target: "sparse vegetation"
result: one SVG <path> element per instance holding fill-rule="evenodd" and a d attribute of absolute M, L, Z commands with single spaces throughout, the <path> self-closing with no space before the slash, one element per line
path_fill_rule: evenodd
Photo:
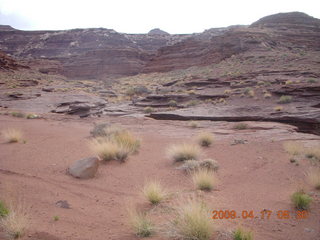
<path fill-rule="evenodd" d="M 26 115 L 26 118 L 29 119 L 35 119 L 39 118 L 39 116 L 35 114 L 30 113 Z"/>
<path fill-rule="evenodd" d="M 195 171 L 192 175 L 192 180 L 194 184 L 199 190 L 208 191 L 212 190 L 217 180 L 213 172 L 206 169 L 201 169 L 197 171 Z"/>
<path fill-rule="evenodd" d="M 159 182 L 153 181 L 152 182 L 146 183 L 142 190 L 142 191 L 144 195 L 151 204 L 157 204 L 161 202 L 165 197 L 166 194 L 163 188 Z"/>
<path fill-rule="evenodd" d="M 283 143 L 283 146 L 286 152 L 292 155 L 298 155 L 304 152 L 304 148 L 303 147 L 300 143 L 290 141 L 288 142 Z"/>
<path fill-rule="evenodd" d="M 310 159 L 320 160 L 320 146 L 315 146 L 313 147 L 305 148 L 304 151 L 306 157 Z"/>
<path fill-rule="evenodd" d="M 61 218 L 60 217 L 56 215 L 56 216 L 53 217 L 54 222 L 55 221 L 57 221 Z"/>
<path fill-rule="evenodd" d="M 198 123 L 194 121 L 190 121 L 189 124 L 190 127 L 193 128 L 197 128 L 198 127 Z"/>
<path fill-rule="evenodd" d="M 187 172 L 193 172 L 197 171 L 201 169 L 204 169 L 213 171 L 217 171 L 219 168 L 218 162 L 212 159 L 205 159 L 203 160 L 188 160 L 184 162 L 182 166 L 179 167 L 179 169 L 181 169 Z"/>
<path fill-rule="evenodd" d="M 128 210 L 129 218 L 131 226 L 136 236 L 137 235 L 139 237 L 147 237 L 151 236 L 154 232 L 154 226 L 146 213 L 137 211 L 136 209 L 132 210 Z"/>
<path fill-rule="evenodd" d="M 21 112 L 13 112 L 12 111 L 11 116 L 20 118 L 24 118 L 25 116 L 25 114 Z"/>
<path fill-rule="evenodd" d="M 200 133 L 197 137 L 197 141 L 199 144 L 200 145 L 204 147 L 208 147 L 213 143 L 214 137 L 211 133 L 207 132 L 204 132 Z"/>
<path fill-rule="evenodd" d="M 109 161 L 114 160 L 125 161 L 128 156 L 130 152 L 131 151 L 127 149 L 122 146 L 121 146 L 116 143 L 106 139 L 93 139 L 91 143 L 91 147 L 94 152 L 96 152 L 99 157 L 104 161 Z"/>
<path fill-rule="evenodd" d="M 169 103 L 168 103 L 170 107 L 176 107 L 178 105 L 176 101 L 174 100 L 170 100 Z"/>
<path fill-rule="evenodd" d="M 139 151 L 140 145 L 140 140 L 135 137 L 132 133 L 126 130 L 122 131 L 120 131 L 113 134 L 110 138 L 110 140 L 114 142 L 122 148 L 127 150 L 130 153 L 135 153 Z"/>
<path fill-rule="evenodd" d="M 278 103 L 283 104 L 291 103 L 292 101 L 292 96 L 288 96 L 284 95 L 282 96 L 281 96 L 278 102 Z"/>
<path fill-rule="evenodd" d="M 281 106 L 278 106 L 274 107 L 274 110 L 277 111 L 282 111 L 283 109 L 283 107 Z"/>
<path fill-rule="evenodd" d="M 244 123 L 236 123 L 233 127 L 233 129 L 240 130 L 244 130 L 248 128 L 248 124 Z"/>
<path fill-rule="evenodd" d="M 191 101 L 187 102 L 186 106 L 188 107 L 195 106 L 199 104 L 199 101 L 197 100 L 189 100 Z"/>
<path fill-rule="evenodd" d="M 271 94 L 267 92 L 267 93 L 264 94 L 264 98 L 266 98 L 267 99 L 272 97 L 272 95 Z"/>
<path fill-rule="evenodd" d="M 209 216 L 208 211 L 203 203 L 193 199 L 188 201 L 188 202 L 184 204 L 179 206 L 177 210 L 177 216 L 175 220 L 171 222 L 170 228 L 170 232 L 173 238 L 191 240 L 209 240 L 211 237 L 213 232 L 212 221 Z"/>
<path fill-rule="evenodd" d="M 294 204 L 295 208 L 302 210 L 307 210 L 309 208 L 311 201 L 312 203 L 312 198 L 307 194 L 303 192 L 305 191 L 299 190 L 301 191 L 298 191 L 293 194 L 292 193 L 291 200 L 293 204 Z"/>
<path fill-rule="evenodd" d="M 15 239 L 19 238 L 23 236 L 28 225 L 28 221 L 26 213 L 23 208 L 19 207 L 13 208 L 13 207 L 9 209 L 9 212 L 6 217 L 2 218 L 0 221 L 0 226 L 8 236 L 9 237 Z"/>
<path fill-rule="evenodd" d="M 289 80 L 288 79 L 285 83 L 285 85 L 288 85 L 293 84 L 293 81 Z"/>
<path fill-rule="evenodd" d="M 147 107 L 145 107 L 143 111 L 144 111 L 144 113 L 148 114 L 154 112 L 154 108 L 153 108 L 149 106 Z"/>
<path fill-rule="evenodd" d="M 317 83 L 318 81 L 318 79 L 310 78 L 311 79 L 307 79 L 307 82 L 312 84 L 313 83 Z"/>
<path fill-rule="evenodd" d="M 224 92 L 224 94 L 228 94 L 228 95 L 232 93 L 233 92 L 229 89 L 226 89 Z"/>
<path fill-rule="evenodd" d="M 201 150 L 198 145 L 194 144 L 190 144 L 184 143 L 182 144 L 177 144 L 172 146 L 168 148 L 167 153 L 169 157 L 170 158 L 175 162 L 179 162 L 189 160 L 198 160 L 201 154 Z"/>
<path fill-rule="evenodd" d="M 19 142 L 22 138 L 22 132 L 20 130 L 12 128 L 9 128 L 2 131 L 3 138 L 4 138 L 6 142 L 10 143 L 14 143 Z"/>
<path fill-rule="evenodd" d="M 311 184 L 315 189 L 320 190 L 320 169 L 315 169 L 311 170 L 308 174 L 308 179 Z"/>
<path fill-rule="evenodd" d="M 253 233 L 251 231 L 247 231 L 240 227 L 238 227 L 233 233 L 233 239 L 236 240 L 253 240 Z"/>
<path fill-rule="evenodd" d="M 9 213 L 9 210 L 5 203 L 3 203 L 5 202 L 0 200 L 0 220 L 2 217 L 6 217 Z"/>

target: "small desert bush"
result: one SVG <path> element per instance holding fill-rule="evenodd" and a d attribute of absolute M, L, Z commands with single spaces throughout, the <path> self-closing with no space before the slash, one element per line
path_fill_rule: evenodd
<path fill-rule="evenodd" d="M 294 204 L 295 208 L 303 210 L 307 210 L 308 209 L 310 204 L 312 200 L 312 199 L 308 194 L 304 193 L 305 192 L 301 190 L 299 191 L 298 191 L 293 194 L 292 193 L 291 200 L 293 204 Z"/>
<path fill-rule="evenodd" d="M 231 94 L 233 92 L 231 90 L 227 89 L 224 91 L 224 94 Z"/>
<path fill-rule="evenodd" d="M 21 112 L 13 112 L 12 111 L 11 116 L 20 118 L 24 118 L 25 116 L 25 114 Z"/>
<path fill-rule="evenodd" d="M 167 153 L 169 158 L 170 158 L 176 162 L 179 162 L 189 160 L 198 160 L 201 154 L 201 150 L 199 146 L 195 144 L 181 143 L 183 144 L 177 144 L 172 146 L 168 148 Z"/>
<path fill-rule="evenodd" d="M 290 141 L 288 142 L 283 143 L 283 147 L 287 153 L 288 153 L 292 155 L 298 155 L 304 152 L 304 148 L 303 147 L 300 143 Z"/>
<path fill-rule="evenodd" d="M 26 115 L 26 118 L 29 119 L 35 119 L 39 118 L 39 116 L 35 114 L 31 113 L 30 113 Z"/>
<path fill-rule="evenodd" d="M 187 102 L 186 106 L 188 107 L 195 106 L 199 104 L 199 101 L 197 100 L 189 100 L 191 101 Z"/>
<path fill-rule="evenodd" d="M 216 178 L 213 172 L 206 169 L 200 169 L 192 174 L 192 180 L 194 184 L 199 190 L 208 191 L 212 190 L 216 182 Z"/>
<path fill-rule="evenodd" d="M 304 154 L 305 152 L 306 157 L 313 159 L 320 160 L 320 146 L 316 146 L 314 147 L 305 148 L 304 150 Z"/>
<path fill-rule="evenodd" d="M 213 143 L 214 137 L 211 133 L 207 132 L 204 132 L 200 133 L 197 137 L 197 141 L 199 144 L 200 145 L 204 147 L 208 147 Z"/>
<path fill-rule="evenodd" d="M 144 111 L 144 113 L 148 114 L 154 112 L 154 108 L 153 108 L 149 106 L 147 107 L 145 107 L 143 111 Z"/>
<path fill-rule="evenodd" d="M 278 106 L 274 107 L 274 110 L 277 111 L 282 111 L 283 109 L 283 107 L 281 106 Z"/>
<path fill-rule="evenodd" d="M 201 169 L 204 169 L 213 171 L 217 171 L 219 168 L 218 162 L 212 159 L 206 159 L 204 160 L 188 160 L 183 163 L 183 165 L 178 168 L 187 172 L 193 172 L 197 171 Z"/>
<path fill-rule="evenodd" d="M 131 153 L 135 153 L 139 151 L 140 145 L 140 140 L 135 137 L 131 132 L 127 131 L 121 131 L 117 133 L 112 136 L 111 141 L 113 141 L 121 147 L 121 148 L 126 149 Z"/>
<path fill-rule="evenodd" d="M 273 96 L 269 93 L 265 93 L 264 96 L 264 98 L 271 98 Z"/>
<path fill-rule="evenodd" d="M 289 80 L 288 79 L 285 83 L 285 85 L 288 85 L 293 84 L 293 81 Z"/>
<path fill-rule="evenodd" d="M 311 83 L 317 83 L 319 81 L 316 79 L 311 78 L 306 80 L 308 81 L 306 82 Z"/>
<path fill-rule="evenodd" d="M 249 93 L 252 89 L 248 87 L 244 89 L 243 93 L 246 95 L 250 94 Z"/>
<path fill-rule="evenodd" d="M 137 211 L 136 209 L 132 210 L 128 210 L 130 224 L 136 236 L 137 235 L 139 237 L 147 237 L 151 236 L 154 232 L 154 226 L 146 213 Z"/>
<path fill-rule="evenodd" d="M 190 121 L 189 124 L 190 127 L 193 128 L 197 128 L 198 126 L 197 122 L 193 121 Z"/>
<path fill-rule="evenodd" d="M 121 146 L 114 142 L 104 139 L 95 139 L 91 141 L 90 145 L 92 150 L 104 161 L 109 161 L 114 160 L 125 161 L 131 151 Z"/>
<path fill-rule="evenodd" d="M 233 233 L 233 239 L 236 240 L 253 240 L 253 233 L 251 231 L 247 231 L 240 227 L 236 229 Z"/>
<path fill-rule="evenodd" d="M 287 96 L 283 95 L 283 97 L 282 95 L 278 101 L 278 103 L 283 104 L 289 103 L 292 102 L 292 96 Z"/>
<path fill-rule="evenodd" d="M 3 138 L 4 138 L 6 142 L 11 143 L 19 142 L 22 138 L 22 132 L 20 130 L 12 128 L 9 128 L 2 131 Z"/>
<path fill-rule="evenodd" d="M 179 239 L 194 240 L 210 240 L 213 233 L 212 219 L 209 216 L 208 210 L 204 204 L 193 199 L 185 203 L 178 206 L 176 220 L 172 221 L 170 227 L 169 227 L 172 237 Z"/>
<path fill-rule="evenodd" d="M 9 210 L 5 203 L 2 201 L 0 201 L 0 220 L 2 217 L 6 217 L 9 213 Z"/>
<path fill-rule="evenodd" d="M 247 95 L 250 97 L 254 97 L 255 96 L 255 92 L 252 90 L 250 90 Z"/>
<path fill-rule="evenodd" d="M 248 128 L 248 124 L 244 123 L 238 123 L 234 125 L 233 128 L 234 129 L 239 130 L 243 130 Z"/>
<path fill-rule="evenodd" d="M 169 103 L 168 103 L 170 107 L 176 107 L 178 105 L 176 101 L 174 100 L 170 100 Z"/>
<path fill-rule="evenodd" d="M 315 169 L 311 170 L 308 174 L 308 179 L 312 186 L 317 189 L 320 190 L 320 169 Z"/>
<path fill-rule="evenodd" d="M 157 204 L 161 202 L 165 197 L 166 194 L 163 188 L 159 182 L 153 181 L 152 182 L 146 183 L 142 190 L 143 194 L 151 204 Z"/>
<path fill-rule="evenodd" d="M 23 236 L 28 225 L 28 219 L 26 213 L 23 208 L 19 207 L 13 208 L 13 207 L 9 209 L 9 211 L 8 215 L 0 220 L 0 226 L 8 236 L 9 237 L 15 239 L 19 238 Z"/>

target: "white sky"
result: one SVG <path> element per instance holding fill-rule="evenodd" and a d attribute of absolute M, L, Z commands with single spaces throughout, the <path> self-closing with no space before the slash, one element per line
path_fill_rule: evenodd
<path fill-rule="evenodd" d="M 119 32 L 134 33 L 145 33 L 154 28 L 159 28 L 170 33 L 186 33 L 201 32 L 207 29 L 215 27 L 224 27 L 237 24 L 250 24 L 260 18 L 274 13 L 296 11 L 304 12 L 316 18 L 320 18 L 320 0 L 234 0 L 157 0 L 92 0 L 88 1 L 74 0 L 0 0 L 0 24 L 8 24 L 18 29 L 29 30 L 55 30 L 77 28 L 101 27 L 113 29 Z"/>

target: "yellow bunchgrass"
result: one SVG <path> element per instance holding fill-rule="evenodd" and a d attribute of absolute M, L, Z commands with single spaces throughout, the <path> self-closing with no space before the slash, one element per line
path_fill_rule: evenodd
<path fill-rule="evenodd" d="M 319 145 L 317 146 L 309 147 L 304 149 L 304 153 L 306 156 L 306 157 L 315 159 L 320 160 L 320 147 Z"/>
<path fill-rule="evenodd" d="M 312 169 L 308 174 L 307 176 L 310 183 L 314 188 L 320 190 L 320 169 Z"/>
<path fill-rule="evenodd" d="M 177 207 L 177 216 L 175 220 L 171 222 L 169 229 L 172 237 L 179 239 L 198 240 L 210 240 L 213 233 L 212 221 L 209 215 L 209 212 L 204 203 L 198 201 L 194 199 L 191 199 Z"/>
<path fill-rule="evenodd" d="M 9 238 L 16 239 L 21 237 L 24 235 L 25 231 L 29 224 L 27 213 L 25 206 L 23 204 L 19 205 L 10 205 L 9 208 L 9 213 L 4 218 L 0 219 L 0 227 L 2 228 Z"/>
<path fill-rule="evenodd" d="M 287 142 L 283 143 L 283 146 L 286 152 L 292 155 L 298 155 L 304 153 L 304 148 L 302 144 L 301 146 L 301 143 L 289 141 L 290 142 Z"/>
<path fill-rule="evenodd" d="M 143 194 L 151 204 L 157 204 L 159 203 L 165 198 L 166 194 L 165 190 L 163 188 L 160 183 L 155 181 L 152 181 L 145 184 L 142 190 Z"/>
<path fill-rule="evenodd" d="M 137 153 L 140 147 L 140 140 L 136 138 L 133 134 L 128 131 L 121 131 L 116 134 L 115 133 L 113 137 L 111 140 L 118 144 L 120 146 L 126 149 L 131 153 Z"/>
<path fill-rule="evenodd" d="M 13 143 L 21 141 L 22 137 L 22 132 L 20 130 L 12 128 L 7 128 L 9 129 L 5 129 L 1 132 L 3 137 L 4 138 L 6 142 L 11 143 Z"/>
<path fill-rule="evenodd" d="M 130 224 L 136 236 L 137 235 L 139 237 L 147 237 L 151 236 L 154 232 L 155 231 L 154 226 L 149 217 L 146 213 L 139 211 L 138 211 L 134 208 L 130 208 L 132 209 L 128 209 L 128 212 Z"/>
<path fill-rule="evenodd" d="M 175 162 L 179 162 L 189 160 L 198 160 L 201 154 L 201 150 L 199 146 L 195 144 L 183 143 L 182 144 L 178 144 L 170 146 L 167 151 L 167 156 Z"/>
<path fill-rule="evenodd" d="M 128 156 L 130 152 L 128 149 L 116 143 L 106 139 L 93 139 L 90 144 L 91 148 L 103 161 L 107 161 L 116 160 L 125 161 Z"/>
<path fill-rule="evenodd" d="M 205 191 L 209 191 L 213 189 L 217 181 L 217 179 L 215 176 L 214 172 L 206 169 L 200 169 L 199 171 L 195 171 L 192 175 L 192 180 L 197 189 Z"/>
<path fill-rule="evenodd" d="M 213 143 L 214 139 L 214 138 L 213 134 L 212 134 L 208 132 L 204 132 L 200 133 L 197 137 L 197 141 L 199 144 L 200 145 L 204 147 L 208 147 Z"/>

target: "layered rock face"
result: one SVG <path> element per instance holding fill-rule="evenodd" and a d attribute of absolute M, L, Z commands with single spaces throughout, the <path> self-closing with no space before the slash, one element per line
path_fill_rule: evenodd
<path fill-rule="evenodd" d="M 21 31 L 3 25 L 0 29 L 0 48 L 5 52 L 13 56 L 24 59 L 31 59 L 54 60 L 61 63 L 58 72 L 70 78 L 95 78 L 105 76 L 115 76 L 132 75 L 140 73 L 146 63 L 156 51 L 160 47 L 170 44 L 181 38 L 177 35 L 153 34 L 122 34 L 113 30 L 105 29 L 78 29 L 62 31 Z"/>
<path fill-rule="evenodd" d="M 225 28 L 210 29 L 199 34 L 183 35 L 171 35 L 159 29 L 153 29 L 147 34 L 124 34 L 108 29 L 78 29 L 62 31 L 20 31 L 7 26 L 0 26 L 0 49 L 8 54 L 19 58 L 35 60 L 39 59 L 56 62 L 55 67 L 45 70 L 48 72 L 52 71 L 60 73 L 70 78 L 96 78 L 113 77 L 134 75 L 140 73 L 163 72 L 195 66 L 204 66 L 219 62 L 234 55 L 249 51 L 269 51 L 273 49 L 289 48 L 299 48 L 303 50 L 309 50 L 320 51 L 320 20 L 311 17 L 303 13 L 294 12 L 277 14 L 262 18 L 250 26 L 236 26 Z"/>

